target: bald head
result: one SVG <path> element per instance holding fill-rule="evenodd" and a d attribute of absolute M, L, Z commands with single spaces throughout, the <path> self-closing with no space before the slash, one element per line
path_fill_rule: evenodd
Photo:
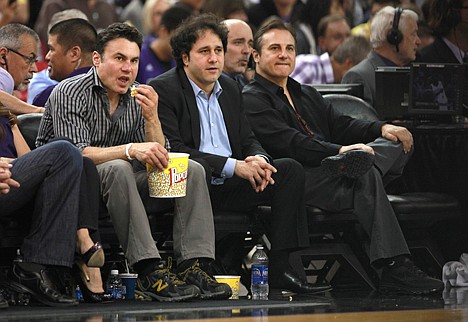
<path fill-rule="evenodd" d="M 250 55 L 252 51 L 253 35 L 250 26 L 242 20 L 234 19 L 229 19 L 224 21 L 224 23 L 228 30 L 228 40 L 227 49 L 225 55 L 225 62 L 223 70 L 224 72 L 232 77 L 245 72 Z"/>

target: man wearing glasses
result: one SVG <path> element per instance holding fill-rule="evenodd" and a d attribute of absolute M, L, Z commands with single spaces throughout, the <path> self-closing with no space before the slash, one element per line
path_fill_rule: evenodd
<path fill-rule="evenodd" d="M 37 58 L 37 54 L 39 46 L 39 39 L 36 33 L 31 29 L 24 25 L 18 24 L 9 24 L 0 28 L 0 89 L 8 93 L 12 93 L 13 89 L 22 90 L 26 89 L 28 84 L 34 73 L 38 71 L 36 66 Z M 13 114 L 21 114 L 26 112 L 16 104 L 8 107 Z M 37 110 L 32 109 L 27 112 L 41 112 L 43 108 L 37 108 Z M 10 87 L 13 82 L 13 88 Z"/>

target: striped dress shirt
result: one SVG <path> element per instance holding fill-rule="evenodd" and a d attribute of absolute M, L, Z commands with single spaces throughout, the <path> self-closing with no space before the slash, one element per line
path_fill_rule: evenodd
<path fill-rule="evenodd" d="M 304 84 L 329 84 L 334 83 L 333 69 L 330 61 L 330 57 L 328 53 L 325 53 L 319 56 L 310 54 L 298 55 L 296 58 L 296 64 L 294 69 L 290 76 L 299 83 Z"/>
<path fill-rule="evenodd" d="M 46 104 L 46 109 L 43 116 L 35 146 L 42 146 L 54 137 L 69 137 L 81 151 L 88 146 L 99 147 L 108 147 L 121 145 L 132 142 L 145 142 L 145 123 L 141 108 L 130 94 L 130 90 L 125 94 L 121 96 L 119 105 L 111 117 L 110 112 L 110 105 L 106 90 L 100 80 L 94 67 L 87 73 L 63 80 L 53 91 Z M 169 148 L 168 142 L 166 137 L 166 148 Z"/>

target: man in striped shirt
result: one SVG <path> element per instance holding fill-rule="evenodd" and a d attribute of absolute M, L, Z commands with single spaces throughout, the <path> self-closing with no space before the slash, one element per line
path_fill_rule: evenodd
<path fill-rule="evenodd" d="M 122 23 L 111 25 L 99 34 L 93 61 L 94 67 L 87 73 L 64 80 L 55 88 L 46 104 L 46 111 L 40 127 L 36 145 L 43 145 L 55 136 L 68 136 L 85 155 L 94 160 L 101 178 L 101 191 L 123 250 L 134 270 L 139 274 L 137 289 L 149 297 L 161 301 L 173 301 L 190 299 L 199 296 L 203 298 L 229 298 L 232 289 L 226 284 L 220 284 L 204 272 L 214 257 L 214 228 L 211 205 L 203 166 L 193 161 L 189 161 L 186 196 L 174 200 L 174 253 L 177 258 L 179 275 L 174 275 L 160 260 L 160 256 L 152 237 L 144 205 L 156 203 L 163 211 L 162 200 L 148 198 L 148 187 L 146 171 L 142 165 L 149 164 L 155 168 L 164 169 L 168 164 L 168 144 L 162 130 L 158 115 L 158 96 L 151 86 L 143 85 L 136 86 L 136 95 L 132 97 L 129 90 L 136 78 L 142 38 L 137 29 Z"/>

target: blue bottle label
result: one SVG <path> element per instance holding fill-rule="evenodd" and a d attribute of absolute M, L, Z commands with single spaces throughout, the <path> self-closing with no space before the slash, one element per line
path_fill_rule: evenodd
<path fill-rule="evenodd" d="M 255 284 L 259 284 L 261 285 L 268 284 L 268 266 L 264 265 L 253 264 L 251 269 L 252 271 L 252 283 Z"/>

